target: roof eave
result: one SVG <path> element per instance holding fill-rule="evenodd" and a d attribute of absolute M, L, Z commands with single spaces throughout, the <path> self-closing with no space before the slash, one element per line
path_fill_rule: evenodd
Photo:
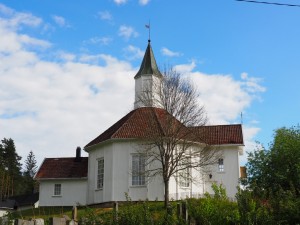
<path fill-rule="evenodd" d="M 89 153 L 89 152 L 94 149 L 91 148 L 97 148 L 95 147 L 100 146 L 102 145 L 111 143 L 115 141 L 121 141 L 136 140 L 143 139 L 141 138 L 112 138 L 105 140 L 95 144 L 88 146 L 84 147 L 84 150 Z"/>
<path fill-rule="evenodd" d="M 76 177 L 72 178 L 36 178 L 36 180 L 40 181 L 55 180 L 86 180 L 89 178 L 87 177 Z"/>

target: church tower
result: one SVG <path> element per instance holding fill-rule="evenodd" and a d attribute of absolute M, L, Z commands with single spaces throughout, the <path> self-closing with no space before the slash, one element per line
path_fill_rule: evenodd
<path fill-rule="evenodd" d="M 163 77 L 157 66 L 156 62 L 151 45 L 151 41 L 148 39 L 148 45 L 142 62 L 139 70 L 135 76 L 135 96 L 134 109 L 148 106 L 155 107 L 159 107 L 159 98 L 160 84 Z"/>

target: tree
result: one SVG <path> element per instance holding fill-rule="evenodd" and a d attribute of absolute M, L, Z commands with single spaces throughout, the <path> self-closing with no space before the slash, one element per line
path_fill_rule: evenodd
<path fill-rule="evenodd" d="M 217 162 L 220 157 L 220 152 L 211 148 L 206 140 L 205 130 L 203 128 L 207 121 L 206 115 L 203 106 L 200 106 L 198 100 L 198 92 L 189 80 L 185 79 L 173 69 L 165 69 L 162 77 L 157 82 L 151 81 L 145 84 L 139 97 L 139 101 L 151 110 L 147 120 L 150 121 L 147 128 L 147 137 L 141 145 L 138 151 L 145 156 L 145 171 L 142 171 L 149 179 L 157 176 L 161 176 L 163 180 L 165 189 L 165 207 L 167 207 L 169 200 L 169 183 L 172 176 L 179 182 L 184 182 L 187 184 L 199 178 L 199 173 L 193 173 L 190 171 L 195 170 L 203 172 L 204 168 Z"/>
<path fill-rule="evenodd" d="M 26 183 L 26 188 L 25 193 L 32 193 L 34 189 L 35 185 L 35 180 L 34 182 L 33 178 L 36 172 L 37 168 L 37 164 L 34 153 L 31 150 L 28 155 L 26 160 L 25 161 L 25 170 L 23 174 L 25 183 Z"/>
<path fill-rule="evenodd" d="M 247 171 L 248 175 L 247 184 L 251 187 L 260 190 L 265 190 L 270 189 L 274 191 L 277 191 L 282 188 L 284 190 L 290 190 L 296 188 L 297 195 L 300 196 L 300 150 L 300 125 L 289 128 L 284 127 L 276 130 L 274 135 L 274 139 L 270 146 L 270 150 L 262 149 L 258 149 L 248 155 Z"/>
<path fill-rule="evenodd" d="M 35 174 L 37 169 L 37 165 L 35 164 L 37 164 L 34 153 L 31 150 L 28 155 L 26 160 L 25 161 L 25 169 L 24 174 L 25 174 L 30 177 L 33 178 Z"/>
<path fill-rule="evenodd" d="M 8 139 L 4 138 L 1 142 L 0 146 L 1 164 L 8 175 L 12 181 L 11 188 L 11 195 L 19 194 L 22 190 L 21 185 L 21 178 L 22 180 L 21 173 L 21 168 L 22 164 L 20 163 L 21 157 L 17 154 L 14 142 L 11 138 Z"/>

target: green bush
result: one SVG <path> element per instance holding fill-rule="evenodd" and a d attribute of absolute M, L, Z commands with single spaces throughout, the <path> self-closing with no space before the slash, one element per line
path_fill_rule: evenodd
<path fill-rule="evenodd" d="M 197 224 L 209 225 L 230 224 L 239 224 L 239 213 L 237 203 L 229 201 L 226 195 L 226 191 L 221 185 L 217 186 L 215 183 L 212 187 L 215 193 L 213 197 L 207 194 L 206 193 L 205 198 L 197 199 L 188 199 L 188 207 L 190 215 L 195 219 Z"/>
<path fill-rule="evenodd" d="M 254 198 L 253 193 L 252 191 L 239 189 L 237 195 L 236 194 L 237 199 L 239 212 L 240 216 L 240 223 L 243 224 L 247 225 L 266 224 L 276 224 L 273 218 L 272 214 L 272 209 L 269 204 L 268 199 L 267 201 L 264 197 L 263 199 Z M 263 192 L 260 196 L 264 196 Z"/>

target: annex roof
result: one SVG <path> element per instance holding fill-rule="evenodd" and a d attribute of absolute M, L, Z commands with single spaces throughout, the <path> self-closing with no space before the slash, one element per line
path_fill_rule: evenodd
<path fill-rule="evenodd" d="M 242 128 L 241 124 L 233 124 L 231 125 L 219 125 L 207 126 L 195 127 L 189 128 L 197 135 L 195 136 L 200 136 L 202 140 L 206 140 L 206 143 L 212 145 L 238 144 L 240 145 L 244 145 Z"/>
<path fill-rule="evenodd" d="M 80 157 L 79 159 L 75 157 L 72 157 L 68 158 L 45 158 L 44 161 L 35 176 L 35 179 L 39 180 L 40 179 L 60 179 L 65 178 L 63 179 L 69 178 L 67 179 L 81 178 L 85 178 L 87 177 L 88 167 L 88 157 Z"/>
<path fill-rule="evenodd" d="M 138 108 L 130 112 L 105 131 L 85 146 L 85 149 L 92 146 L 111 139 L 128 139 L 132 138 L 141 139 L 149 137 L 149 131 L 156 134 L 162 135 L 166 135 L 167 133 L 168 126 L 166 126 L 166 118 L 170 118 L 170 114 L 166 110 L 152 107 L 141 107 L 143 108 Z M 213 145 L 236 144 L 243 145 L 243 137 L 241 125 L 220 125 L 212 126 L 190 127 L 186 127 L 181 124 L 180 129 L 181 129 L 180 136 L 185 137 L 190 140 L 202 142 Z M 170 121 L 174 124 L 180 124 L 180 122 L 173 117 Z"/>

